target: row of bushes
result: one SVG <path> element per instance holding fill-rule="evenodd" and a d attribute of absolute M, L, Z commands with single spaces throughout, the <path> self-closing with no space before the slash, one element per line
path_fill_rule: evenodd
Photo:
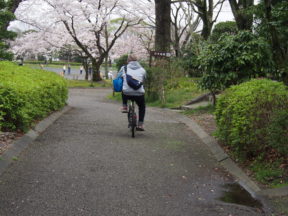
<path fill-rule="evenodd" d="M 283 83 L 265 79 L 255 79 L 248 82 L 233 86 L 226 90 L 220 97 L 217 102 L 216 109 L 217 132 L 216 134 L 230 150 L 234 157 L 249 166 L 256 171 L 256 178 L 264 182 L 277 180 L 282 179 L 284 175 L 288 178 L 287 170 L 279 168 L 288 162 L 288 88 Z"/>
<path fill-rule="evenodd" d="M 34 120 L 42 118 L 52 111 L 58 110 L 66 104 L 68 94 L 67 83 L 63 78 L 52 72 L 45 71 L 34 69 L 27 67 L 20 67 L 10 62 L 0 62 L 0 130 L 27 130 Z"/>

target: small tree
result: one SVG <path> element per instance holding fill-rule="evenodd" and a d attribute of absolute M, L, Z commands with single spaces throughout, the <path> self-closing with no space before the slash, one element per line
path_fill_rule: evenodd
<path fill-rule="evenodd" d="M 237 33 L 237 35 L 228 35 L 220 39 L 218 43 L 206 44 L 199 57 L 199 63 L 204 72 L 204 74 L 200 82 L 200 86 L 204 89 L 210 90 L 214 98 L 214 104 L 215 102 L 215 95 L 216 91 L 224 89 L 228 87 L 248 80 L 252 78 L 269 76 L 272 71 L 272 60 L 271 51 L 267 42 L 262 37 L 258 37 L 247 31 Z"/>

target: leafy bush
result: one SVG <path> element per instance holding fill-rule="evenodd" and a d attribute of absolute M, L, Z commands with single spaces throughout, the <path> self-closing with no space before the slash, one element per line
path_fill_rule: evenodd
<path fill-rule="evenodd" d="M 199 58 L 200 66 L 204 70 L 204 74 L 200 82 L 200 86 L 213 92 L 224 89 L 232 85 L 238 84 L 242 82 L 247 81 L 252 78 L 263 77 L 268 76 L 272 69 L 272 58 L 269 45 L 264 38 L 258 37 L 247 31 L 243 31 L 235 35 L 227 35 L 221 38 L 217 43 L 207 44 L 200 54 Z"/>
<path fill-rule="evenodd" d="M 33 121 L 42 118 L 50 112 L 59 109 L 65 105 L 67 98 L 68 91 L 66 82 L 63 78 L 52 72 L 45 71 L 34 69 L 27 67 L 20 67 L 8 62 L 0 62 L 0 128 L 3 130 L 17 130 L 15 129 L 25 130 L 30 126 Z"/>
<path fill-rule="evenodd" d="M 287 88 L 284 84 L 266 79 L 255 79 L 227 89 L 223 95 L 219 99 L 216 106 L 216 120 L 218 128 L 217 135 L 222 141 L 223 139 L 225 145 L 229 146 L 232 152 L 238 157 L 243 160 L 266 160 L 275 157 L 275 159 L 284 161 L 288 154 L 288 117 L 288 93 Z"/>
<path fill-rule="evenodd" d="M 221 22 L 216 24 L 210 37 L 210 38 L 212 41 L 216 41 L 220 39 L 220 37 L 224 35 L 225 34 L 231 35 L 235 35 L 239 32 L 238 31 L 237 25 L 235 21 L 227 21 L 225 22 Z"/>
<path fill-rule="evenodd" d="M 271 120 L 271 123 L 268 129 L 268 143 L 272 148 L 276 148 L 280 153 L 284 155 L 288 155 L 288 145 L 287 147 L 288 141 L 288 114 L 287 110 L 282 110 L 276 113 L 275 113 Z"/>

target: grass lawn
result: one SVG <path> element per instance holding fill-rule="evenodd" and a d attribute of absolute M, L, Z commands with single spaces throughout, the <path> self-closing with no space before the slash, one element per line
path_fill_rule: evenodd
<path fill-rule="evenodd" d="M 203 92 L 198 89 L 173 89 L 167 91 L 165 97 L 165 103 L 163 103 L 159 100 L 151 102 L 148 101 L 148 105 L 157 107 L 168 108 L 178 108 L 192 100 L 194 98 L 200 95 L 206 93 L 204 92 Z"/>
<path fill-rule="evenodd" d="M 104 87 L 110 87 L 112 86 L 111 81 L 112 80 L 103 80 L 99 82 L 94 82 L 92 83 L 91 81 L 83 80 L 67 80 L 68 86 L 70 88 L 87 88 Z"/>
<path fill-rule="evenodd" d="M 149 101 L 149 96 L 148 99 L 148 105 L 153 106 L 167 108 L 178 108 L 183 105 L 184 105 L 196 97 L 206 93 L 208 92 L 199 89 L 197 82 L 199 78 L 186 78 L 182 77 L 184 78 L 179 78 L 175 80 L 174 79 L 172 84 L 166 86 L 165 89 L 165 101 L 164 103 L 159 100 Z"/>

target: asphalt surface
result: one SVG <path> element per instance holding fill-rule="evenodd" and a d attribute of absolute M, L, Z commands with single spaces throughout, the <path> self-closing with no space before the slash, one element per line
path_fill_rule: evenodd
<path fill-rule="evenodd" d="M 250 216 L 266 214 L 257 208 L 223 202 L 218 199 L 222 194 L 226 184 L 233 183 L 233 178 L 219 165 L 206 146 L 188 127 L 177 119 L 178 114 L 157 109 L 148 108 L 145 123 L 146 132 L 136 132 L 136 138 L 131 138 L 127 125 L 127 116 L 121 113 L 119 103 L 109 101 L 106 96 L 112 90 L 98 89 L 70 89 L 69 105 L 74 107 L 63 115 L 22 152 L 0 177 L 0 216 L 7 216 L 75 216 L 195 216 Z"/>

